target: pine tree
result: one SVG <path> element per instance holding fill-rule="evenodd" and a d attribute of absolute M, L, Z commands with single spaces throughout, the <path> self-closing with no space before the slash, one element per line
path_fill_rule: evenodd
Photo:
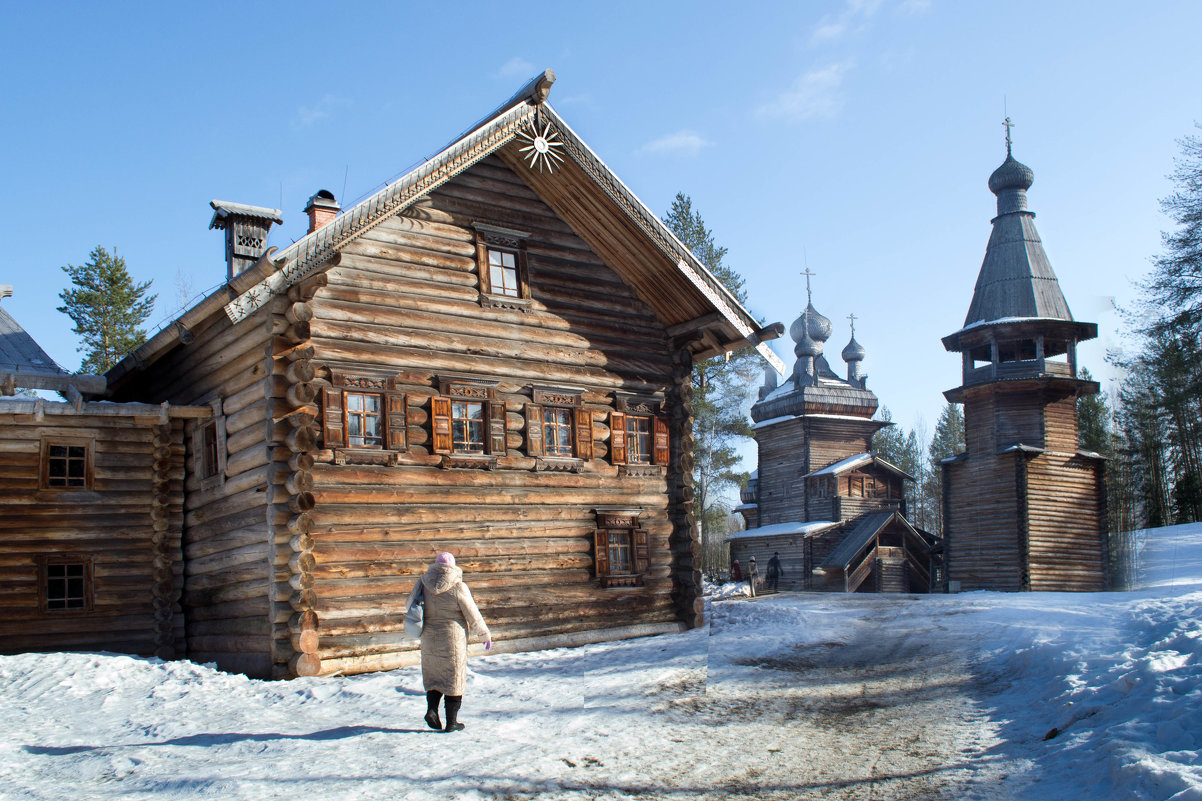
<path fill-rule="evenodd" d="M 873 438 L 873 453 L 914 477 L 915 481 L 904 481 L 904 490 L 905 512 L 910 521 L 921 527 L 926 527 L 926 521 L 918 519 L 926 514 L 919 500 L 920 483 L 925 471 L 923 460 L 923 449 L 916 432 L 912 429 L 906 432 L 894 424 L 876 431 Z M 880 420 L 891 423 L 893 418 L 888 407 L 881 407 L 878 413 Z"/>
<path fill-rule="evenodd" d="M 1077 417 L 1079 436 L 1079 444 L 1081 448 L 1109 457 L 1110 437 L 1110 420 L 1111 414 L 1102 393 L 1080 397 L 1077 402 Z M 1092 381 L 1093 377 L 1088 370 L 1083 368 L 1079 377 L 1085 381 Z"/>
<path fill-rule="evenodd" d="M 79 369 L 81 373 L 103 373 L 146 340 L 146 331 L 139 327 L 150 316 L 157 295 L 146 295 L 152 281 L 135 284 L 127 271 L 124 259 L 99 246 L 90 253 L 90 260 L 81 266 L 68 265 L 61 268 L 69 275 L 74 288 L 61 291 L 59 297 L 65 304 L 56 310 L 69 316 L 75 324 L 74 332 L 82 336 L 83 343 L 77 350 L 86 354 Z"/>
<path fill-rule="evenodd" d="M 1162 233 L 1163 254 L 1154 259 L 1155 268 L 1151 280 L 1145 287 L 1151 301 L 1167 310 L 1163 322 L 1176 329 L 1190 331 L 1196 336 L 1202 331 L 1202 136 L 1187 136 L 1178 141 L 1182 154 L 1174 160 L 1175 170 L 1170 176 L 1176 186 L 1176 192 L 1160 201 L 1161 208 L 1178 226 L 1175 231 Z"/>
<path fill-rule="evenodd" d="M 948 403 L 941 412 L 935 431 L 928 449 L 928 472 L 924 483 L 923 492 L 930 506 L 929 517 L 931 524 L 929 530 L 941 537 L 943 530 L 943 476 L 942 461 L 965 451 L 965 431 L 963 414 L 958 404 Z"/>
<path fill-rule="evenodd" d="M 700 526 L 704 553 L 706 541 L 724 535 L 726 517 L 730 509 L 721 496 L 723 491 L 742 487 L 746 483 L 747 473 L 739 469 L 738 442 L 752 436 L 746 408 L 751 389 L 762 362 L 753 350 L 746 350 L 731 354 L 730 359 L 712 358 L 695 363 L 692 377 L 694 422 L 693 426 L 694 514 Z M 742 276 L 723 262 L 728 250 L 715 244 L 712 232 L 693 208 L 687 195 L 678 192 L 664 221 L 685 246 L 715 275 L 740 303 L 746 302 Z M 703 569 L 712 569 L 717 566 L 704 565 Z"/>

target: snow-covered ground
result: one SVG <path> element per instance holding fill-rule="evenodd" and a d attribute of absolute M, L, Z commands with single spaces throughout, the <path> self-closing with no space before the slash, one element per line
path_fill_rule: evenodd
<path fill-rule="evenodd" d="M 1142 556 L 1143 586 L 1134 592 L 1105 594 L 969 593 L 953 596 L 847 596 L 784 594 L 750 600 L 719 588 L 707 628 L 681 634 L 537 653 L 496 655 L 472 660 L 460 733 L 442 734 L 426 729 L 420 670 L 285 682 L 253 681 L 187 662 L 163 662 L 106 654 L 34 654 L 0 657 L 0 799 L 213 798 L 429 799 L 806 798 L 871 799 L 1202 799 L 1202 524 L 1149 531 Z"/>

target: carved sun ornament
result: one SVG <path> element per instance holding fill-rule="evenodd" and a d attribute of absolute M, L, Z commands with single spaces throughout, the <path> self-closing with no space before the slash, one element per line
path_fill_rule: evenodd
<path fill-rule="evenodd" d="M 563 147 L 563 143 L 559 140 L 559 133 L 552 129 L 550 122 L 544 124 L 540 132 L 537 122 L 532 124 L 528 130 L 518 132 L 517 136 L 529 144 L 518 149 L 523 154 L 523 158 L 528 160 L 532 169 L 537 167 L 541 173 L 545 167 L 548 172 L 553 173 L 556 166 L 565 160 L 558 149 Z"/>

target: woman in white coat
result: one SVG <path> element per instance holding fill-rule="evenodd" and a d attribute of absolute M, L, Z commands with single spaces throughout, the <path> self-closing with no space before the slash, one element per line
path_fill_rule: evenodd
<path fill-rule="evenodd" d="M 465 729 L 457 720 L 466 681 L 467 638 L 469 633 L 483 637 L 486 651 L 492 647 L 491 635 L 466 584 L 462 580 L 462 570 L 456 566 L 454 556 L 446 551 L 439 554 L 409 596 L 406 609 L 416 601 L 418 587 L 422 587 L 424 608 L 421 638 L 421 663 L 428 708 L 424 719 L 431 728 L 448 732 Z M 438 717 L 438 703 L 445 696 L 445 729 Z"/>

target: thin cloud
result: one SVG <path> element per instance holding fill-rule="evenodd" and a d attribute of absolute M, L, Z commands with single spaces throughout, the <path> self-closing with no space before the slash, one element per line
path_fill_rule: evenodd
<path fill-rule="evenodd" d="M 903 0 L 898 9 L 899 13 L 912 16 L 916 16 L 928 13 L 933 8 L 933 4 L 932 0 Z"/>
<path fill-rule="evenodd" d="M 843 106 L 842 85 L 844 77 L 851 67 L 845 64 L 832 64 L 825 67 L 809 71 L 798 78 L 790 89 L 783 92 L 775 99 L 761 106 L 757 111 L 760 116 L 771 118 L 781 118 L 797 121 L 820 118 L 831 118 L 837 115 Z"/>
<path fill-rule="evenodd" d="M 882 4 L 882 0 L 847 0 L 842 12 L 836 15 L 825 15 L 811 34 L 811 44 L 815 45 L 835 42 L 845 37 L 849 32 L 862 29 L 878 12 Z"/>
<path fill-rule="evenodd" d="M 327 93 L 314 104 L 310 106 L 303 106 L 298 109 L 293 121 L 293 128 L 307 128 L 321 121 L 329 118 L 340 109 L 350 105 L 350 101 Z"/>
<path fill-rule="evenodd" d="M 637 152 L 645 154 L 673 155 L 687 157 L 695 157 L 706 147 L 713 145 L 710 141 L 692 131 L 684 130 L 665 135 L 643 145 Z"/>
<path fill-rule="evenodd" d="M 498 77 L 509 79 L 510 78 L 526 78 L 532 76 L 536 71 L 536 67 L 528 61 L 520 57 L 515 56 L 505 63 L 498 71 Z"/>

